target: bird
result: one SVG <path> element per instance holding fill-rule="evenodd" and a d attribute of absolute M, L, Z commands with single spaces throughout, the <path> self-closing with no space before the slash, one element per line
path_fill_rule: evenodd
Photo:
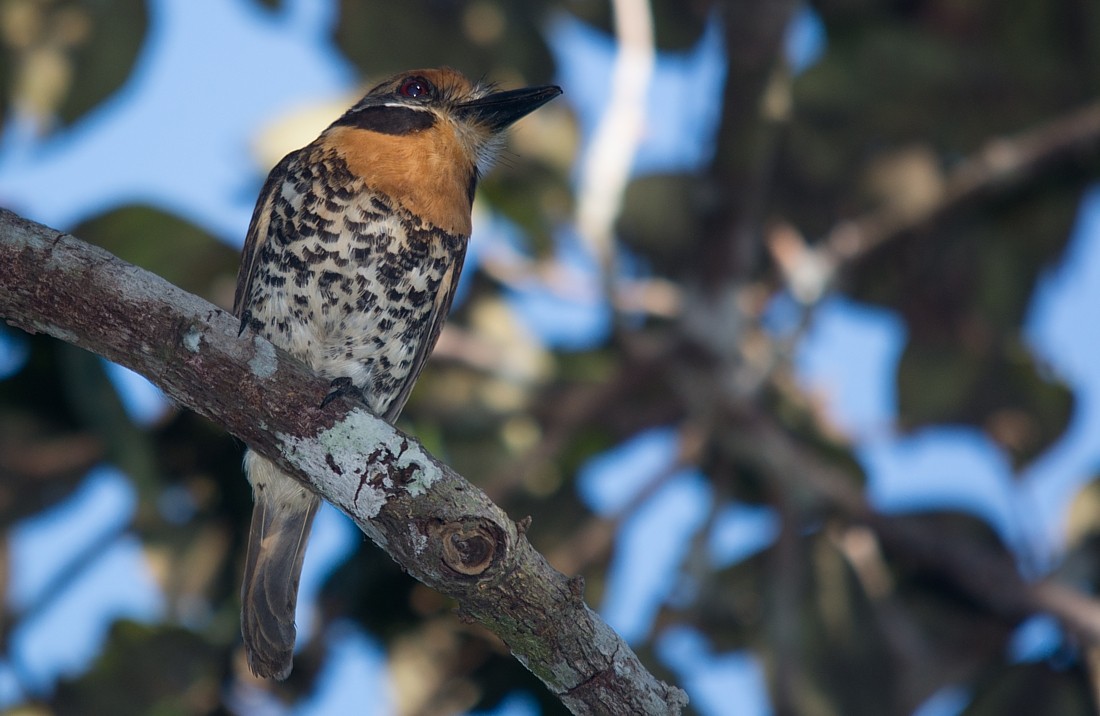
<path fill-rule="evenodd" d="M 347 394 L 360 398 L 377 417 L 395 423 L 437 340 L 452 303 L 470 237 L 472 204 L 477 182 L 493 163 L 509 126 L 562 93 L 554 84 L 502 91 L 490 83 L 469 81 L 460 71 L 445 67 L 402 72 L 377 84 L 308 145 L 287 155 L 272 169 L 262 187 L 247 233 L 233 302 L 241 333 L 252 331 L 301 360 L 332 385 L 322 404 Z M 243 464 L 254 498 L 242 583 L 241 629 L 249 668 L 257 677 L 284 680 L 292 671 L 297 593 L 307 541 L 321 498 L 259 454 L 248 449 Z"/>

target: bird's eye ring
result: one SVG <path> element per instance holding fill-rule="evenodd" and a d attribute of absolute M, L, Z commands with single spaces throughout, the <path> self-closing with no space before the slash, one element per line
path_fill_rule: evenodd
<path fill-rule="evenodd" d="M 432 85 L 425 79 L 418 77 L 414 77 L 405 80 L 399 88 L 399 94 L 406 97 L 421 99 L 426 98 L 431 96 L 433 89 Z"/>

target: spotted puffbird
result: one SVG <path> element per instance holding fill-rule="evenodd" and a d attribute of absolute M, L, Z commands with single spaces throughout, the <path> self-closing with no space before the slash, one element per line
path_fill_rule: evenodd
<path fill-rule="evenodd" d="M 391 423 L 397 419 L 437 339 L 452 302 L 471 229 L 471 206 L 478 177 L 491 165 L 506 127 L 560 94 L 560 88 L 547 86 L 505 91 L 470 81 L 453 69 L 407 71 L 377 85 L 309 145 L 284 157 L 267 176 L 251 220 L 238 277 L 234 308 L 242 325 L 309 364 L 314 371 L 333 382 L 329 398 L 349 391 L 359 394 L 374 414 Z M 298 585 L 308 535 L 321 499 L 256 452 L 247 451 L 244 464 L 255 498 L 242 589 L 242 632 L 250 669 L 258 676 L 284 680 L 290 672 L 296 632 L 294 622 Z"/>

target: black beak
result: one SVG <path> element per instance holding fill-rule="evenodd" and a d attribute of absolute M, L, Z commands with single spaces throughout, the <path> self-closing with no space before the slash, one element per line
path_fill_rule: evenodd
<path fill-rule="evenodd" d="M 461 118 L 480 124 L 495 133 L 503 130 L 524 116 L 537 109 L 563 92 L 558 86 L 541 86 L 514 90 L 495 92 L 475 100 L 460 104 L 456 108 L 456 114 Z"/>

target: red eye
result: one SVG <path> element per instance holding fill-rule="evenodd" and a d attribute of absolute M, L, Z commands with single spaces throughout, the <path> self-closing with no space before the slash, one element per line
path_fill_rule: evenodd
<path fill-rule="evenodd" d="M 424 79 L 418 77 L 414 77 L 404 81 L 399 90 L 400 95 L 412 98 L 425 98 L 430 96 L 432 92 L 432 85 Z"/>

